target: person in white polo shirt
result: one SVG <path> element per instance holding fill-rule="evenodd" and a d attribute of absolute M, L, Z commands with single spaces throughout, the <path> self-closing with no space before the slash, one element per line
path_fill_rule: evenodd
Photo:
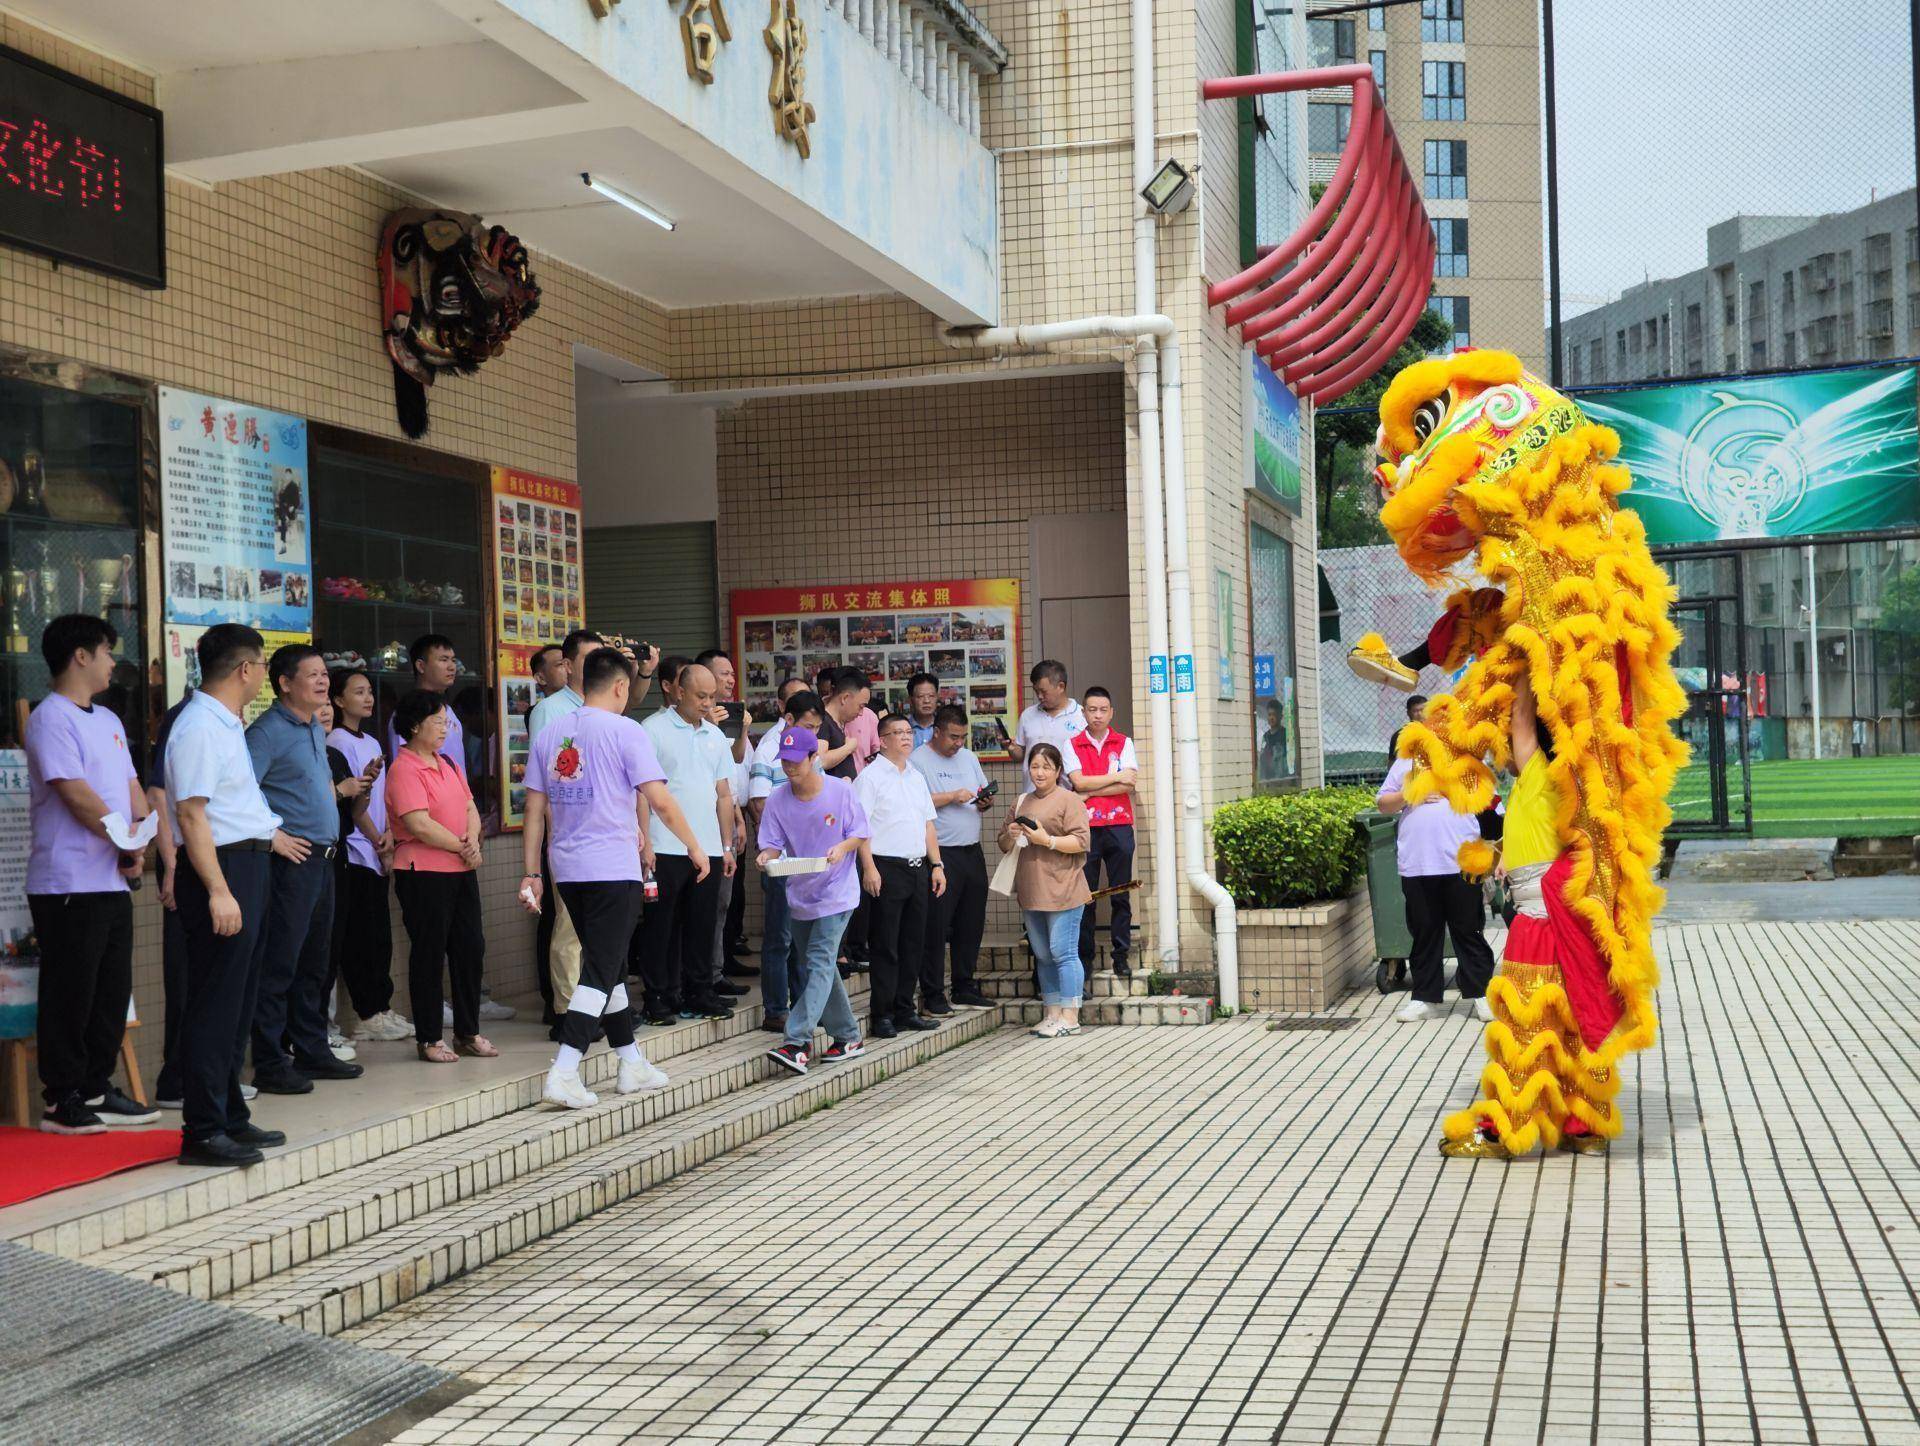
<path fill-rule="evenodd" d="M 855 792 L 870 825 L 871 836 L 859 842 L 864 889 L 872 901 L 869 934 L 871 985 L 871 1037 L 894 1037 L 899 1029 L 932 1030 L 939 1025 L 913 1008 L 931 900 L 945 892 L 946 878 L 936 831 L 936 813 L 926 778 L 908 762 L 913 750 L 912 721 L 906 714 L 888 713 L 879 726 L 879 751 L 855 781 Z"/>
<path fill-rule="evenodd" d="M 1022 792 L 1033 792 L 1034 783 L 1024 761 L 1034 744 L 1049 743 L 1065 757 L 1072 757 L 1072 739 L 1086 730 L 1086 719 L 1080 704 L 1070 695 L 1066 667 L 1056 660 L 1048 659 L 1036 663 L 1029 674 L 1036 701 L 1022 711 L 1014 738 L 1009 741 L 1008 750 L 1011 759 L 1022 764 Z"/>
<path fill-rule="evenodd" d="M 1404 791 L 1415 760 L 1399 759 L 1392 765 L 1375 801 L 1382 813 L 1400 815 L 1397 831 L 1397 859 L 1411 939 L 1411 1000 L 1394 1015 L 1399 1022 L 1417 1022 L 1445 1013 L 1443 954 L 1444 938 L 1450 930 L 1458 953 L 1458 985 L 1463 1002 L 1470 1001 L 1476 1016 L 1485 1022 L 1493 1017 L 1484 996 L 1495 965 L 1483 932 L 1484 910 L 1480 888 L 1462 877 L 1457 855 L 1461 844 L 1481 837 L 1478 815 L 1457 813 L 1439 789 L 1410 807 Z"/>

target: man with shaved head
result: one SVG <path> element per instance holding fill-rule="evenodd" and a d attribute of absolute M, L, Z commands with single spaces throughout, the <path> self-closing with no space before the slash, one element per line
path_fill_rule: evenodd
<path fill-rule="evenodd" d="M 713 948 L 720 877 L 734 873 L 737 860 L 728 846 L 735 832 L 732 753 L 726 738 L 709 720 L 716 684 L 712 670 L 701 664 L 687 664 L 678 674 L 671 692 L 672 705 L 644 721 L 670 791 L 692 828 L 700 848 L 715 863 L 711 870 L 697 875 L 685 844 L 655 816 L 642 849 L 657 878 L 658 899 L 645 910 L 639 936 L 647 1023 L 662 1024 L 677 1018 L 726 1018 L 733 1010 L 713 992 Z"/>

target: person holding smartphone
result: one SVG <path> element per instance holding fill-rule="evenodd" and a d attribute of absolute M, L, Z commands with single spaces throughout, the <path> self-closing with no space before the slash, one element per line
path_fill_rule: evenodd
<path fill-rule="evenodd" d="M 920 972 L 921 1012 L 937 1018 L 951 1013 L 953 1005 L 986 1009 L 994 1003 L 980 992 L 976 971 L 986 918 L 989 876 L 981 843 L 983 814 L 991 807 L 993 790 L 976 755 L 967 747 L 968 721 L 964 708 L 945 704 L 934 711 L 930 739 L 911 754 L 911 764 L 925 777 L 935 806 L 936 835 L 947 874 L 947 890 L 932 902 Z M 951 993 L 946 986 L 946 959 L 951 948 Z"/>
<path fill-rule="evenodd" d="M 1064 756 L 1054 744 L 1042 742 L 1029 747 L 1025 760 L 1035 787 L 1020 798 L 998 834 L 1003 853 L 1018 849 L 1014 887 L 1038 970 L 1045 1015 L 1033 1034 L 1048 1039 L 1079 1033 L 1078 1014 L 1084 986 L 1084 971 L 1078 952 L 1083 911 L 1092 898 L 1083 867 L 1091 836 L 1086 804 L 1064 784 Z"/>
<path fill-rule="evenodd" d="M 377 697 L 369 674 L 359 668 L 334 670 L 329 684 L 335 718 L 326 739 L 330 754 L 337 758 L 334 783 L 345 847 L 336 858 L 336 899 L 332 945 L 334 973 L 343 980 L 359 1024 L 354 1033 L 355 1042 L 392 1042 L 414 1037 L 414 1024 L 393 1010 L 392 935 L 389 896 L 393 841 L 387 825 L 385 760 L 378 738 L 370 729 Z"/>

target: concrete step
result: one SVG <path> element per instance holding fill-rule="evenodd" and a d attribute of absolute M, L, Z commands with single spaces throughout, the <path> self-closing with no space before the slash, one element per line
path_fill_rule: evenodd
<path fill-rule="evenodd" d="M 144 1279 L 202 1299 L 213 1299 L 473 1196 L 786 1071 L 765 1056 L 774 1036 L 755 1029 L 665 1060 L 672 1081 L 666 1089 L 623 1098 L 613 1092 L 618 1061 L 611 1052 L 596 1049 L 583 1064 L 583 1080 L 603 1096 L 600 1106 L 578 1112 L 529 1106 L 316 1178 L 83 1257 L 83 1263 Z"/>
<path fill-rule="evenodd" d="M 180 1170 L 177 1183 L 135 1199 L 10 1237 L 39 1251 L 75 1259 L 92 1256 L 291 1190 L 522 1111 L 538 1103 L 545 1069 L 540 1067 L 392 1117 L 374 1120 L 319 1141 L 269 1152 L 265 1163 L 248 1169 Z M 648 1057 L 674 1074 L 674 1060 L 733 1038 L 770 1039 L 756 1029 L 764 1014 L 757 1002 L 740 1007 L 731 1019 L 684 1021 L 665 1028 L 643 1030 L 640 1039 Z M 604 1050 L 596 1051 L 586 1062 L 589 1082 L 614 1075 Z M 865 980 L 856 978 L 849 987 L 857 1010 L 865 1004 Z"/>
<path fill-rule="evenodd" d="M 747 1086 L 644 1125 L 615 1133 L 604 1142 L 402 1221 L 304 1263 L 288 1265 L 225 1296 L 230 1307 L 330 1336 L 469 1271 L 893 1075 L 1000 1028 L 998 1011 L 978 1010 L 956 1016 L 937 1031 L 872 1044 L 861 1059 Z M 634 1102 L 603 1101 L 580 1116 L 610 1120 Z"/>
<path fill-rule="evenodd" d="M 1031 966 L 1013 969 L 996 969 L 978 972 L 977 979 L 984 996 L 998 1000 L 1012 1000 L 1035 997 L 1035 976 Z M 1110 970 L 1098 969 L 1087 972 L 1084 995 L 1089 999 L 1114 998 L 1146 998 L 1150 987 L 1144 975 L 1136 971 L 1130 979 L 1121 979 Z"/>
<path fill-rule="evenodd" d="M 1205 1025 L 1213 1022 L 1214 1001 L 1209 998 L 1181 995 L 1160 995 L 1141 997 L 1087 997 L 1078 1013 L 1082 1026 Z M 1039 1000 L 1029 998 L 1003 1001 L 999 1008 L 1007 1023 L 1028 1027 L 1040 1023 L 1045 1007 Z"/>

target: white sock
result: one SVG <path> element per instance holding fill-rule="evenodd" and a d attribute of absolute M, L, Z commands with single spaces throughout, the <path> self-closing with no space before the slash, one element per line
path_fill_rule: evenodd
<path fill-rule="evenodd" d="M 629 1041 L 628 1043 L 617 1047 L 616 1052 L 621 1059 L 630 1063 L 645 1064 L 646 1059 L 635 1041 Z"/>
<path fill-rule="evenodd" d="M 554 1069 L 563 1074 L 577 1072 L 583 1058 L 583 1051 L 561 1043 L 558 1047 L 554 1063 Z"/>

